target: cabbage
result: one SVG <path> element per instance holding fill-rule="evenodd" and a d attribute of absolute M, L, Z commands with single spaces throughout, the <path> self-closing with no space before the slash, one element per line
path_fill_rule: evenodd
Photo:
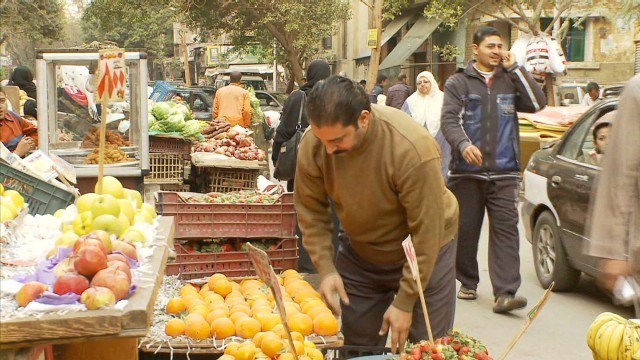
<path fill-rule="evenodd" d="M 150 130 L 160 132 L 166 132 L 166 128 L 163 123 L 156 121 L 154 121 L 149 127 Z"/>
<path fill-rule="evenodd" d="M 164 125 L 168 133 L 169 132 L 181 132 L 184 127 L 185 123 L 184 116 L 181 114 L 173 114 L 175 115 L 170 115 L 166 120 L 160 121 L 158 121 Z"/>
<path fill-rule="evenodd" d="M 189 108 L 185 105 L 184 104 L 171 102 L 170 105 L 171 108 L 169 112 L 170 115 L 174 115 L 178 114 L 182 115 L 185 120 L 190 120 L 194 119 Z"/>
<path fill-rule="evenodd" d="M 196 120 L 188 120 L 190 121 L 186 121 L 181 133 L 184 137 L 194 137 L 201 133 L 201 129 L 200 122 Z"/>
<path fill-rule="evenodd" d="M 171 105 L 169 103 L 165 102 L 159 102 L 153 107 L 151 112 L 154 117 L 159 121 L 161 121 L 167 118 L 170 114 L 171 109 Z"/>

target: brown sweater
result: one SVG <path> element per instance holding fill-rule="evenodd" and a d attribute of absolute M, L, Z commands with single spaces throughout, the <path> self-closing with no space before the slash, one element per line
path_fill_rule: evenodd
<path fill-rule="evenodd" d="M 401 242 L 410 235 L 414 244 L 423 286 L 427 286 L 441 247 L 454 239 L 458 225 L 458 205 L 454 196 L 445 186 L 441 171 L 441 156 L 438 144 L 428 132 L 409 117 L 406 113 L 391 107 L 372 105 L 373 116 L 363 141 L 355 150 L 339 155 L 329 155 L 322 144 L 312 131 L 307 131 L 300 144 L 297 166 L 295 188 L 295 202 L 304 243 L 322 278 L 337 271 L 333 262 L 332 227 L 328 196 L 335 201 L 339 218 L 351 240 L 351 247 L 364 259 L 375 264 L 392 264 L 406 261 Z M 405 264 L 399 290 L 394 303 L 397 308 L 406 311 L 411 311 L 418 296 L 417 286 L 411 275 L 409 265 Z"/>

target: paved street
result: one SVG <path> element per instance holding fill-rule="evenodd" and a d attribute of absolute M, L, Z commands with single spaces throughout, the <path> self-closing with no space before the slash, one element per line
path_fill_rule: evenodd
<path fill-rule="evenodd" d="M 548 303 L 510 354 L 508 359 L 527 360 L 545 360 L 550 359 L 576 360 L 592 359 L 591 351 L 586 344 L 586 335 L 588 327 L 596 316 L 603 311 L 610 311 L 618 313 L 627 318 L 633 315 L 632 308 L 622 308 L 612 305 L 609 299 L 597 289 L 592 278 L 582 276 L 578 289 L 571 293 L 553 293 Z M 522 285 L 519 294 L 528 297 L 529 304 L 526 310 L 517 311 L 512 315 L 500 315 L 492 313 L 493 298 L 490 285 L 487 261 L 487 249 L 488 227 L 485 219 L 481 240 L 479 259 L 481 280 L 478 291 L 479 298 L 472 302 L 458 300 L 455 327 L 483 341 L 488 347 L 494 359 L 498 360 L 513 338 L 524 326 L 527 312 L 537 303 L 544 291 L 539 284 L 533 266 L 531 246 L 524 236 L 524 231 L 520 228 L 521 240 L 521 263 Z"/>

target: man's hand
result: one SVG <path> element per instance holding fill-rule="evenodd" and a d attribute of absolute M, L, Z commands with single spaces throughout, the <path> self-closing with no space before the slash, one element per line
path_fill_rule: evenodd
<path fill-rule="evenodd" d="M 35 142 L 32 138 L 25 136 L 20 140 L 20 141 L 16 147 L 14 153 L 19 156 L 22 157 L 29 151 L 35 149 Z"/>
<path fill-rule="evenodd" d="M 411 326 L 413 313 L 403 311 L 391 305 L 384 314 L 382 326 L 379 333 L 380 336 L 384 336 L 391 329 L 391 347 L 393 354 L 403 350 L 406 342 L 408 338 L 409 332 Z"/>
<path fill-rule="evenodd" d="M 598 284 L 606 290 L 611 292 L 614 288 L 617 281 L 619 277 L 624 277 L 632 274 L 634 270 L 633 268 L 627 261 L 623 260 L 604 259 L 600 261 L 599 266 L 601 273 L 598 279 Z"/>
<path fill-rule="evenodd" d="M 508 51 L 504 51 L 503 54 L 503 64 L 504 68 L 509 69 L 517 63 L 516 60 L 515 56 L 512 52 Z"/>
<path fill-rule="evenodd" d="M 349 305 L 349 299 L 345 290 L 343 282 L 339 274 L 334 273 L 327 276 L 321 281 L 319 289 L 320 294 L 324 300 L 329 306 L 335 315 L 340 315 L 340 306 L 339 302 L 336 298 L 336 294 L 338 294 L 340 299 L 347 305 Z"/>
<path fill-rule="evenodd" d="M 483 161 L 483 156 L 481 152 L 476 146 L 472 145 L 470 145 L 464 150 L 463 155 L 464 158 L 466 162 L 472 165 L 481 166 Z"/>

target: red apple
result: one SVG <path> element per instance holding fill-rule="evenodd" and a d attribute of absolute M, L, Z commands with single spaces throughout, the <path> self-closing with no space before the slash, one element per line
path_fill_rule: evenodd
<path fill-rule="evenodd" d="M 137 255 L 137 251 L 135 247 L 134 246 L 122 241 L 118 240 L 114 240 L 113 242 L 112 240 L 112 250 L 115 252 L 120 252 L 132 259 L 136 260 L 138 259 Z"/>
<path fill-rule="evenodd" d="M 123 262 L 125 264 L 130 268 L 130 266 L 128 260 L 124 255 L 120 254 L 110 254 L 108 255 L 107 256 L 107 260 L 110 261 L 114 261 L 114 260 Z"/>
<path fill-rule="evenodd" d="M 80 295 L 87 289 L 89 288 L 89 282 L 87 278 L 77 273 L 73 272 L 69 272 L 59 277 L 54 285 L 53 292 L 59 295 L 63 295 L 71 292 Z"/>
<path fill-rule="evenodd" d="M 108 251 L 106 246 L 101 240 L 97 238 L 89 237 L 89 235 L 87 235 L 82 237 L 77 240 L 74 246 L 74 252 L 77 253 L 83 247 L 89 245 L 98 247 L 105 255 L 109 254 L 109 251 Z"/>
<path fill-rule="evenodd" d="M 103 230 L 95 230 L 86 236 L 89 238 L 94 238 L 99 240 L 103 242 L 109 254 L 112 250 L 111 239 L 111 235 L 107 232 Z"/>
<path fill-rule="evenodd" d="M 53 273 L 58 277 L 59 277 L 69 272 L 75 272 L 74 264 L 77 258 L 76 256 L 71 256 L 64 259 L 57 264 L 53 269 Z"/>
<path fill-rule="evenodd" d="M 125 273 L 113 268 L 107 268 L 96 273 L 91 282 L 91 286 L 95 287 L 99 286 L 109 288 L 114 294 L 117 301 L 124 299 L 128 295 L 131 285 L 129 279 Z"/>
<path fill-rule="evenodd" d="M 114 293 L 110 289 L 103 287 L 98 286 L 94 287 L 91 287 L 84 291 L 81 297 L 81 301 L 89 310 L 93 310 L 105 306 L 111 306 L 115 305 L 116 301 Z"/>
<path fill-rule="evenodd" d="M 99 271 L 108 267 L 106 255 L 103 252 L 99 247 L 90 245 L 84 245 L 79 251 L 77 255 L 78 257 L 74 263 L 74 267 L 79 274 L 86 276 L 90 278 Z"/>
<path fill-rule="evenodd" d="M 123 272 L 127 275 L 130 282 L 132 277 L 131 272 L 129 266 L 121 261 L 117 260 L 111 260 L 113 261 L 108 261 L 108 266 L 109 268 L 113 268 Z"/>
<path fill-rule="evenodd" d="M 42 295 L 47 289 L 48 291 L 48 286 L 39 282 L 33 281 L 24 284 L 16 294 L 15 298 L 19 306 L 23 307 L 27 305 L 32 301 L 36 299 Z"/>

